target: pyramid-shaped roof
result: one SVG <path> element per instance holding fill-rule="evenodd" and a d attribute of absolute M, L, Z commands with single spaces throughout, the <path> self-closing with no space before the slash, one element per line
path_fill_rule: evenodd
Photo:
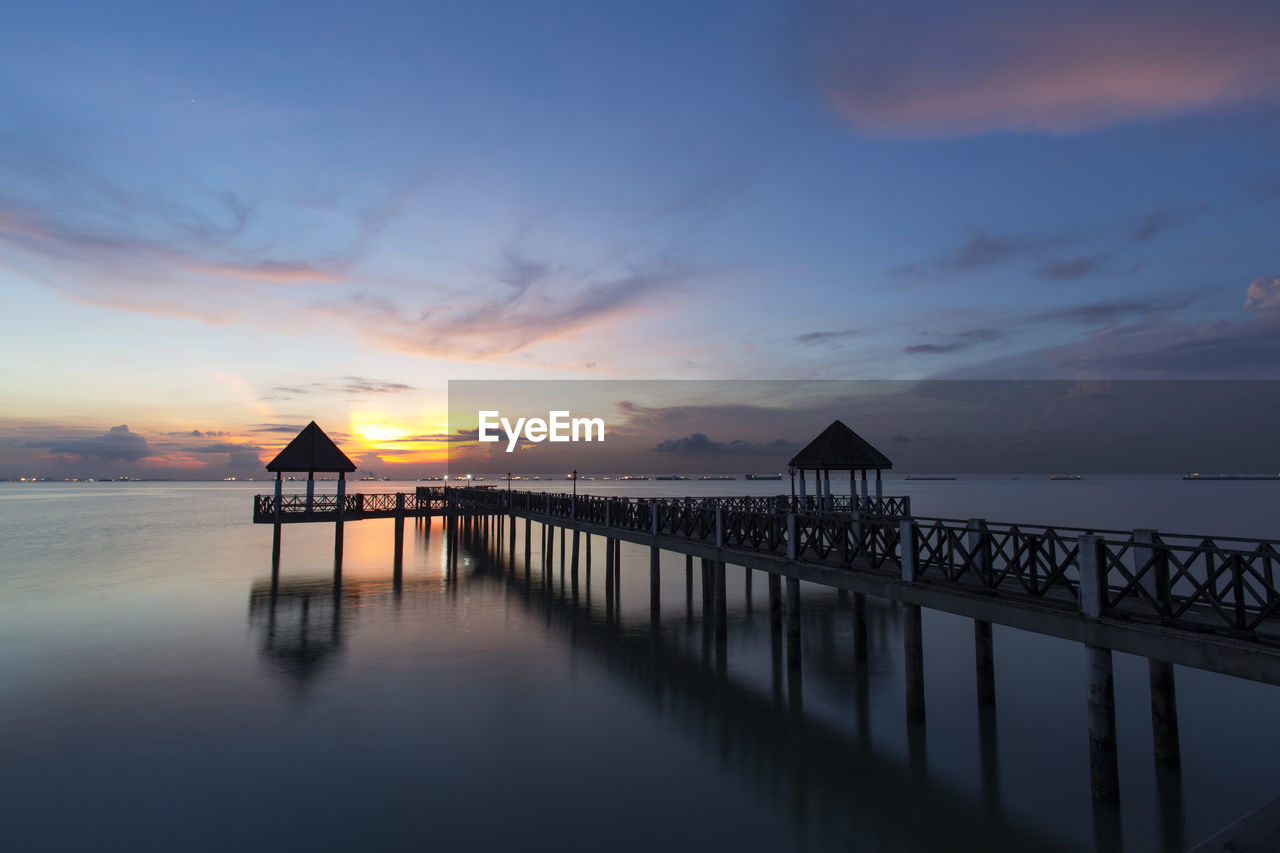
<path fill-rule="evenodd" d="M 892 463 L 886 456 L 857 434 L 841 421 L 837 419 L 793 458 L 789 465 L 806 470 L 822 469 L 853 470 L 865 469 L 872 470 L 892 468 Z"/>
<path fill-rule="evenodd" d="M 265 467 L 269 472 L 352 472 L 356 470 L 356 466 L 334 443 L 313 420 Z"/>

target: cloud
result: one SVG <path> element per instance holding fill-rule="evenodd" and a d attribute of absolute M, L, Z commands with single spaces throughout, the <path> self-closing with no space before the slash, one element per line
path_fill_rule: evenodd
<path fill-rule="evenodd" d="M 225 431 L 220 431 L 194 429 L 187 431 L 168 432 L 163 434 L 168 437 L 189 438 L 217 438 L 230 437 L 232 433 Z"/>
<path fill-rule="evenodd" d="M 1091 334 L 1086 341 L 1048 349 L 1041 354 L 1053 372 L 1075 375 L 1118 377 L 1123 376 L 1188 378 L 1229 376 L 1233 378 L 1280 378 L 1280 310 L 1280 277 L 1264 277 L 1249 284 L 1244 305 L 1246 319 L 1188 323 L 1167 315 L 1144 315 L 1130 323 L 1112 322 Z"/>
<path fill-rule="evenodd" d="M 1153 299 L 1148 301 L 1132 300 L 1106 301 L 1065 306 L 1030 313 L 1020 319 L 1019 323 L 1064 322 L 1094 324 L 1112 321 L 1127 315 L 1168 311 L 1183 307 L 1188 304 L 1186 300 L 1165 300 Z"/>
<path fill-rule="evenodd" d="M 951 333 L 941 333 L 947 339 L 941 343 L 929 343 L 904 346 L 903 352 L 909 354 L 939 354 L 950 353 L 970 348 L 979 344 L 1000 338 L 1003 334 L 998 330 L 981 328 Z"/>
<path fill-rule="evenodd" d="M 127 425 L 111 427 L 105 434 L 95 436 L 75 437 L 27 442 L 24 446 L 43 449 L 51 455 L 126 461 L 137 461 L 150 455 L 146 437 L 130 431 Z"/>
<path fill-rule="evenodd" d="M 268 433 L 294 435 L 300 432 L 306 425 L 278 424 L 269 424 L 253 424 L 248 431 L 255 433 Z"/>
<path fill-rule="evenodd" d="M 1135 243 L 1142 243 L 1147 242 L 1167 231 L 1180 225 L 1185 224 L 1196 218 L 1200 213 L 1200 209 L 1172 208 L 1163 208 L 1152 211 L 1145 215 L 1134 229 L 1131 235 L 1131 241 Z"/>
<path fill-rule="evenodd" d="M 1261 312 L 1280 308 L 1280 276 L 1270 276 L 1257 279 L 1248 286 L 1244 309 L 1251 312 Z"/>
<path fill-rule="evenodd" d="M 794 338 L 795 342 L 803 344 L 817 344 L 840 339 L 856 336 L 863 333 L 863 329 L 854 328 L 835 331 L 820 331 L 807 333 L 799 335 Z"/>
<path fill-rule="evenodd" d="M 938 265 L 945 269 L 964 272 L 988 268 L 1015 257 L 1028 255 L 1061 244 L 1066 239 L 1062 236 L 1041 234 L 993 234 L 983 228 L 974 232 L 967 240 L 946 256 L 939 260 Z"/>
<path fill-rule="evenodd" d="M 478 441 L 479 427 L 467 429 L 458 429 L 449 433 L 440 433 L 422 434 L 392 439 L 388 443 L 461 443 Z M 504 443 L 509 437 L 509 433 L 501 431 Z"/>
<path fill-rule="evenodd" d="M 345 376 L 333 381 L 325 382 L 314 382 L 297 385 L 280 385 L 269 387 L 266 399 L 277 400 L 312 394 L 387 394 L 408 392 L 418 390 L 413 386 L 398 382 L 391 382 L 355 376 Z"/>
<path fill-rule="evenodd" d="M 552 339 L 604 322 L 647 310 L 670 308 L 660 294 L 693 281 L 693 270 L 665 260 L 654 268 L 632 269 L 612 275 L 581 274 L 558 268 L 556 274 L 530 273 L 502 282 L 510 288 L 498 293 L 477 288 L 464 299 L 441 299 L 421 309 L 404 308 L 388 297 L 368 292 L 356 293 L 341 301 L 315 304 L 315 310 L 351 322 L 378 344 L 417 355 L 464 360 L 481 360 L 517 352 L 536 342 Z"/>
<path fill-rule="evenodd" d="M 654 448 L 655 452 L 679 454 L 774 454 L 800 447 L 796 443 L 780 438 L 766 443 L 755 443 L 737 439 L 727 442 L 712 441 L 705 433 L 696 432 L 686 436 L 661 440 Z"/>
<path fill-rule="evenodd" d="M 1082 0 L 1067 4 L 1018 3 L 1011 0 L 979 0 L 964 4 L 824 4 L 815 26 L 814 82 L 832 109 L 863 133 L 894 136 L 953 136 L 1003 131 L 1063 134 L 1082 133 L 1137 120 L 1183 115 L 1270 98 L 1280 93 L 1280 6 L 1251 0 L 1225 0 L 1209 5 L 1189 0 Z"/>
<path fill-rule="evenodd" d="M 1036 272 L 1040 277 L 1057 281 L 1069 281 L 1081 279 L 1097 271 L 1103 259 L 1102 255 L 1090 255 L 1058 260 L 1049 262 L 1041 266 Z"/>

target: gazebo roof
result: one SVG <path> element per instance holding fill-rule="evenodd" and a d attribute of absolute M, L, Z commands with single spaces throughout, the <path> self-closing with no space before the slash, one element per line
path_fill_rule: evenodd
<path fill-rule="evenodd" d="M 352 472 L 356 470 L 356 466 L 336 445 L 313 420 L 265 467 L 269 472 Z"/>
<path fill-rule="evenodd" d="M 875 470 L 892 468 L 892 463 L 886 456 L 857 434 L 841 421 L 837 419 L 818 436 L 792 458 L 790 465 L 803 470 L 827 469 L 846 470 Z"/>

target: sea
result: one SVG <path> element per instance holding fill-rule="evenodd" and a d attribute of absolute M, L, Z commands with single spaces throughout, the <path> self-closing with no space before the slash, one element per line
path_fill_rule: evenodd
<path fill-rule="evenodd" d="M 332 524 L 285 526 L 279 570 L 273 581 L 270 526 L 251 524 L 253 494 L 271 490 L 269 482 L 0 483 L 0 845 L 7 851 L 485 850 L 990 851 L 1182 850 L 1280 794 L 1280 688 L 1177 666 L 1181 766 L 1157 765 L 1153 758 L 1146 660 L 1117 652 L 1115 670 L 1121 800 L 1118 808 L 1094 806 L 1089 795 L 1085 651 L 1075 643 L 995 626 L 996 705 L 980 708 L 976 700 L 972 621 L 927 609 L 923 614 L 927 721 L 909 726 L 905 718 L 901 611 L 889 602 L 869 600 L 870 660 L 854 661 L 850 602 L 834 590 L 802 585 L 803 664 L 798 677 L 785 674 L 778 637 L 770 631 L 766 576 L 728 567 L 728 637 L 715 642 L 697 568 L 690 584 L 682 555 L 662 555 L 660 611 L 650 611 L 648 549 L 623 544 L 618 611 L 608 605 L 601 538 L 576 592 L 560 564 L 558 539 L 545 566 L 535 525 L 532 564 L 524 562 L 522 521 L 515 558 L 478 543 L 461 544 L 455 573 L 441 522 L 406 525 L 402 571 L 394 571 L 392 520 L 347 523 L 341 571 L 335 571 Z M 885 482 L 885 494 L 909 494 L 920 516 L 1280 539 L 1280 483 L 1120 476 L 1059 480 L 1037 476 Z M 738 481 L 578 481 L 580 493 L 637 496 L 779 494 L 788 482 Z M 349 491 L 411 491 L 418 483 L 358 482 Z M 567 492 L 572 483 L 539 480 L 514 486 Z"/>

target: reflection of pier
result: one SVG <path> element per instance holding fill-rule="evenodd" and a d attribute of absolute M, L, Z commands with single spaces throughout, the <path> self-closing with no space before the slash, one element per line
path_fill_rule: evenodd
<path fill-rule="evenodd" d="M 358 612 L 438 601 L 442 590 L 489 585 L 547 627 L 580 658 L 592 661 L 632 690 L 654 714 L 758 790 L 792 811 L 801 835 L 835 839 L 835 846 L 868 845 L 883 850 L 1067 850 L 1058 840 L 1006 815 L 999 807 L 994 728 L 982 735 L 983 760 L 994 768 L 980 794 L 928 775 L 922 728 L 912 730 L 909 756 L 895 755 L 875 741 L 870 723 L 871 686 L 880 675 L 848 653 L 851 604 L 846 597 L 824 596 L 807 601 L 800 632 L 809 652 L 805 669 L 821 674 L 858 718 L 845 727 L 805 708 L 798 670 L 787 671 L 780 632 L 772 629 L 768 609 L 732 613 L 734 630 L 755 635 L 761 643 L 766 667 L 740 676 L 726 667 L 726 641 L 714 637 L 713 599 L 701 600 L 697 584 L 686 585 L 683 605 L 655 615 L 649 629 L 622 621 L 618 557 L 596 551 L 594 563 L 581 558 L 576 585 L 570 574 L 571 549 L 560 563 L 558 543 L 540 542 L 535 529 L 529 562 L 506 550 L 504 539 L 478 521 L 429 532 L 444 547 L 443 572 L 354 579 L 334 576 L 262 578 L 253 585 L 249 605 L 251 623 L 263 633 L 262 657 L 289 680 L 322 673 L 316 642 L 337 636 L 335 658 L 353 634 L 351 621 Z M 900 610 L 871 604 L 867 617 L 869 658 L 891 654 L 890 638 L 900 631 Z M 311 631 L 305 644 L 298 639 L 304 605 L 309 608 Z M 274 625 L 275 644 L 265 642 L 268 625 Z M 602 579 L 602 567 L 613 573 L 613 581 Z"/>
<path fill-rule="evenodd" d="M 604 621 L 559 589 L 539 584 L 528 587 L 508 575 L 508 583 L 533 612 L 539 613 L 580 652 L 588 652 L 643 697 L 657 714 L 703 745 L 772 797 L 791 802 L 798 822 L 815 834 L 825 834 L 881 849 L 922 850 L 1054 850 L 1067 848 L 1051 837 L 1017 825 L 958 787 L 929 778 L 920 755 L 914 755 L 905 762 L 876 748 L 864 723 L 867 707 L 859 707 L 858 734 L 853 737 L 804 713 L 793 688 L 786 702 L 730 679 L 724 670 L 678 643 L 664 640 L 665 624 L 656 635 L 636 634 Z M 858 692 L 865 703 L 868 673 L 865 664 L 858 670 Z M 774 673 L 781 673 L 782 662 L 775 656 Z M 919 820 L 903 820 L 907 813 L 920 815 Z"/>

